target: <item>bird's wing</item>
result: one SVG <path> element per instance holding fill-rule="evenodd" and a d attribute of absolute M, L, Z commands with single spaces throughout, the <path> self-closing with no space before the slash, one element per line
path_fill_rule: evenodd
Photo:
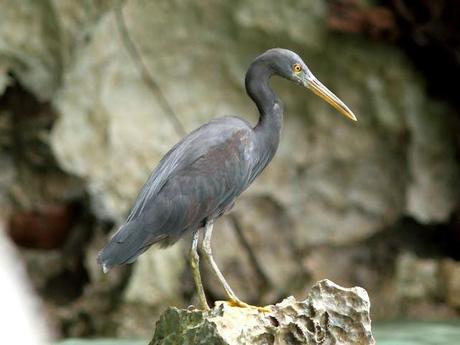
<path fill-rule="evenodd" d="M 215 119 L 205 124 L 189 134 L 185 137 L 168 151 L 151 174 L 141 190 L 136 200 L 126 221 L 127 222 L 135 220 L 144 210 L 148 201 L 153 199 L 172 176 L 185 169 L 204 156 L 209 155 L 213 148 L 223 145 L 233 136 L 235 132 L 239 132 L 247 137 L 241 139 L 249 143 L 249 135 L 252 129 L 246 121 L 237 117 L 232 117 L 228 116 Z M 248 145 L 244 149 L 249 150 L 252 148 Z"/>
<path fill-rule="evenodd" d="M 211 121 L 188 135 L 165 155 L 151 175 L 142 189 L 127 220 L 100 254 L 99 260 L 107 269 L 114 265 L 133 261 L 152 244 L 160 241 L 166 245 L 173 243 L 187 230 L 198 228 L 206 218 L 215 217 L 221 214 L 246 187 L 250 177 L 250 154 L 252 147 L 252 128 L 242 119 L 227 117 Z"/>

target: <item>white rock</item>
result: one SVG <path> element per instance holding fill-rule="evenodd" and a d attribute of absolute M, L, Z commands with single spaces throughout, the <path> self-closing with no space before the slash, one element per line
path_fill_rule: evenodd
<path fill-rule="evenodd" d="M 299 344 L 317 344 L 330 345 L 335 344 L 352 345 L 375 345 L 371 330 L 371 322 L 369 314 L 370 304 L 367 292 L 359 287 L 347 289 L 326 280 L 317 283 L 312 289 L 307 299 L 303 301 L 296 301 L 292 296 L 271 307 L 271 312 L 263 313 L 251 308 L 243 308 L 231 307 L 224 303 L 218 303 L 213 309 L 208 312 L 170 308 L 162 315 L 157 323 L 154 335 L 150 345 L 179 344 L 263 345 L 274 344 L 278 345 Z"/>

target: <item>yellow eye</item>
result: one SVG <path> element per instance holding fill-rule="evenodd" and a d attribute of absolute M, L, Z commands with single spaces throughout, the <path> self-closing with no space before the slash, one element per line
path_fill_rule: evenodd
<path fill-rule="evenodd" d="M 296 64 L 293 65 L 292 68 L 295 73 L 298 73 L 302 71 L 302 69 L 301 65 L 296 63 Z"/>

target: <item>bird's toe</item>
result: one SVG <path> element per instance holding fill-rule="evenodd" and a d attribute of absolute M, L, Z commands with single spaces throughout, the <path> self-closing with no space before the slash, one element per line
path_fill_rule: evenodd
<path fill-rule="evenodd" d="M 267 313 L 272 311 L 271 310 L 270 306 L 254 306 L 246 303 L 240 300 L 236 299 L 232 299 L 228 301 L 223 302 L 232 307 L 245 308 L 255 309 L 259 312 Z"/>

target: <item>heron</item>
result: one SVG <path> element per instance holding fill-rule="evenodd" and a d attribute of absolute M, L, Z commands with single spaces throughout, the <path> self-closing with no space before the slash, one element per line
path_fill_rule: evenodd
<path fill-rule="evenodd" d="M 209 310 L 200 274 L 198 247 L 202 230 L 201 252 L 222 285 L 228 297 L 228 304 L 239 307 L 252 307 L 237 297 L 219 269 L 214 259 L 211 246 L 211 239 L 214 221 L 230 210 L 238 197 L 261 173 L 273 158 L 279 144 L 283 121 L 283 105 L 268 82 L 273 75 L 285 78 L 311 90 L 315 94 L 330 104 L 349 119 L 357 121 L 356 116 L 344 103 L 318 80 L 299 56 L 290 50 L 275 47 L 266 51 L 254 59 L 248 68 L 245 79 L 245 87 L 248 95 L 257 107 L 260 116 L 257 123 L 254 127 L 245 119 L 235 116 L 227 116 L 213 119 L 188 134 L 167 152 L 150 175 L 140 192 L 126 220 L 98 255 L 98 261 L 105 274 L 114 266 L 132 263 L 144 252 L 154 244 L 166 247 L 173 244 L 186 234 L 191 234 L 192 238 L 189 259 L 198 299 L 202 309 Z"/>

